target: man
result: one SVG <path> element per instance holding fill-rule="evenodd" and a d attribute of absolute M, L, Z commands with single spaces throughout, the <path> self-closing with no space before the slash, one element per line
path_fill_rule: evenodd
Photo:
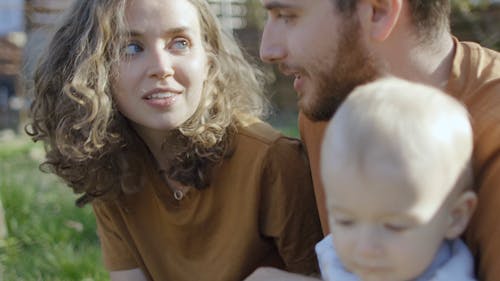
<path fill-rule="evenodd" d="M 451 35 L 449 25 L 450 4 L 447 0 L 261 0 L 269 14 L 263 33 L 260 54 L 264 62 L 277 63 L 284 74 L 294 76 L 294 87 L 298 94 L 300 111 L 299 118 L 300 134 L 307 148 L 310 160 L 318 206 L 324 232 L 329 233 L 328 229 L 324 197 L 319 175 L 319 153 L 324 127 L 339 105 L 353 88 L 373 80 L 382 75 L 393 75 L 409 80 L 434 86 L 454 96 L 465 104 L 472 118 L 474 133 L 474 167 L 476 188 L 479 198 L 478 207 L 464 237 L 476 259 L 479 279 L 489 281 L 500 280 L 500 218 L 497 214 L 500 203 L 500 54 L 473 43 L 460 42 Z"/>

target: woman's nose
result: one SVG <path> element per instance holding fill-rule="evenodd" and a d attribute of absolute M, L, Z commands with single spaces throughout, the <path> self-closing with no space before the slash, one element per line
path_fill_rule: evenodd
<path fill-rule="evenodd" d="M 162 48 L 159 48 L 154 50 L 151 54 L 149 62 L 149 73 L 148 73 L 151 78 L 160 79 L 164 79 L 171 76 L 175 73 L 173 65 L 173 60 L 168 52 Z"/>

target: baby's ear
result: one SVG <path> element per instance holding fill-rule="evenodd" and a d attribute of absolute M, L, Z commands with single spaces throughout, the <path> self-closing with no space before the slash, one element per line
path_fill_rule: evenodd
<path fill-rule="evenodd" d="M 465 191 L 457 198 L 453 204 L 452 208 L 449 215 L 449 223 L 447 231 L 445 235 L 446 239 L 454 239 L 460 236 L 466 228 L 469 221 L 474 211 L 477 204 L 477 198 L 476 194 L 472 191 Z"/>

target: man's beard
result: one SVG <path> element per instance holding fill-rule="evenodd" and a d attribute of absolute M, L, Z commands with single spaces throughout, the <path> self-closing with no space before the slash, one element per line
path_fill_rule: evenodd
<path fill-rule="evenodd" d="M 360 30 L 359 22 L 354 19 L 346 19 L 346 23 L 340 36 L 335 53 L 335 59 L 334 63 L 330 64 L 329 71 L 318 73 L 318 86 L 316 92 L 311 94 L 315 97 L 308 103 L 304 100 L 299 101 L 299 106 L 303 113 L 310 119 L 314 121 L 328 121 L 348 95 L 356 86 L 375 80 L 379 75 L 379 71 L 376 66 L 374 58 L 372 58 L 361 43 Z"/>

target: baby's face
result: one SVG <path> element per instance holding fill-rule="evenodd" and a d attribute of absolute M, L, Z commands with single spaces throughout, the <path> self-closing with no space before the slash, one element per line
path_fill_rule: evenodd
<path fill-rule="evenodd" d="M 445 203 L 447 194 L 432 191 L 435 187 L 423 173 L 415 178 L 399 167 L 383 161 L 376 161 L 364 167 L 363 173 L 346 166 L 338 166 L 329 172 L 323 173 L 329 216 L 330 227 L 337 252 L 346 268 L 360 277 L 363 281 L 406 281 L 418 277 L 430 264 L 443 240 L 450 221 L 450 207 Z"/>

